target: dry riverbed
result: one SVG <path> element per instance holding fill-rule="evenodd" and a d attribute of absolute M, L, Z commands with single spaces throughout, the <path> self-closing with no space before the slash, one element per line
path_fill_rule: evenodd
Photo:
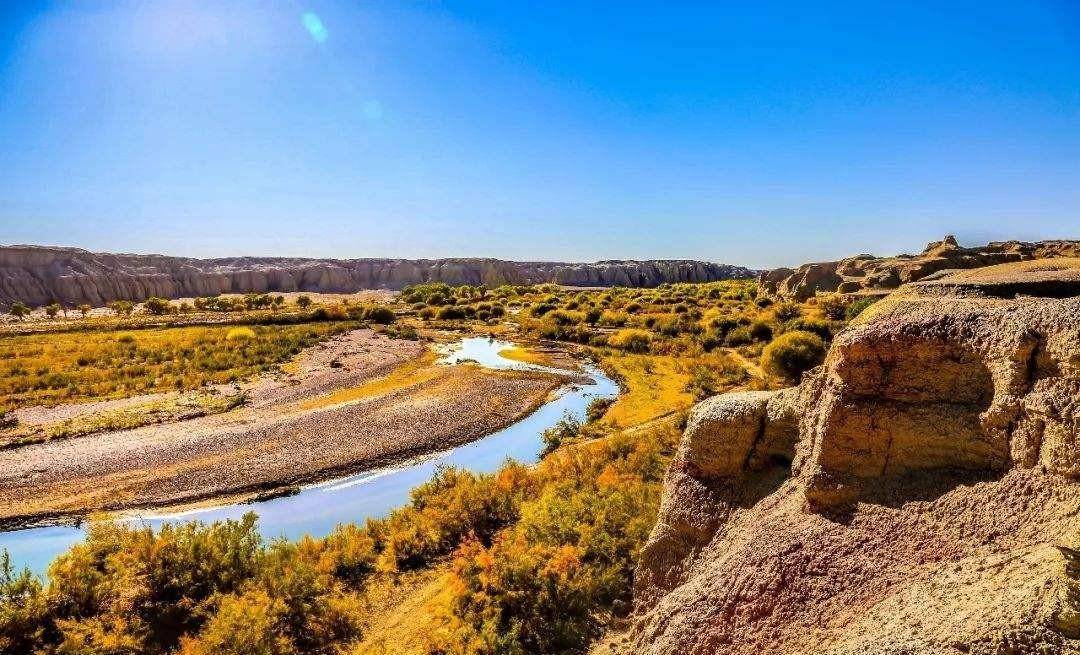
<path fill-rule="evenodd" d="M 244 394 L 245 405 L 222 413 L 130 429 L 107 431 L 0 450 L 0 526 L 67 521 L 94 512 L 192 503 L 211 498 L 273 492 L 469 442 L 511 424 L 539 406 L 567 377 L 528 371 L 496 371 L 469 364 L 440 366 L 423 343 L 385 338 L 368 330 L 354 330 L 306 351 L 280 373 L 217 391 L 223 394 Z M 25 412 L 38 426 L 88 415 L 87 410 L 64 406 Z M 128 399 L 125 406 L 137 406 L 140 401 Z"/>

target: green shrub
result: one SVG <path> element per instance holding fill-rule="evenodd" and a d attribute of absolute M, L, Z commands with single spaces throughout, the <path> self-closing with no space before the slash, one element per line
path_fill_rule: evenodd
<path fill-rule="evenodd" d="M 455 305 L 449 305 L 441 308 L 438 312 L 437 317 L 441 320 L 460 320 L 465 318 L 466 316 L 464 309 Z"/>
<path fill-rule="evenodd" d="M 775 305 L 773 309 L 774 315 L 778 323 L 784 323 L 798 318 L 802 313 L 802 309 L 797 303 L 791 302 L 782 302 Z"/>
<path fill-rule="evenodd" d="M 623 329 L 610 336 L 607 345 L 634 353 L 643 353 L 648 352 L 652 339 L 651 335 L 646 331 L 638 329 Z"/>
<path fill-rule="evenodd" d="M 824 359 L 826 352 L 824 341 L 816 334 L 803 331 L 793 331 L 782 334 L 762 351 L 761 363 L 766 372 L 789 381 L 797 381 L 804 372 L 821 363 Z"/>
<path fill-rule="evenodd" d="M 531 308 L 530 313 L 535 317 L 542 317 L 547 313 L 556 309 L 556 305 L 552 303 L 541 302 Z"/>
<path fill-rule="evenodd" d="M 850 303 L 847 307 L 845 313 L 846 320 L 852 320 L 859 316 L 863 311 L 876 302 L 879 298 L 871 297 L 864 297 Z"/>
<path fill-rule="evenodd" d="M 562 419 L 553 426 L 543 431 L 541 437 L 544 445 L 543 452 L 545 455 L 557 449 L 562 445 L 571 441 L 577 438 L 581 432 L 582 426 L 581 422 L 571 415 L 567 413 Z"/>
<path fill-rule="evenodd" d="M 773 336 L 773 330 L 770 324 L 762 320 L 755 320 L 748 327 L 749 334 L 752 340 L 760 342 L 766 342 L 771 340 Z"/>
<path fill-rule="evenodd" d="M 143 302 L 143 307 L 146 312 L 153 315 L 164 315 L 170 312 L 172 309 L 171 303 L 167 300 L 162 298 L 152 296 Z"/>
<path fill-rule="evenodd" d="M 823 293 L 817 295 L 816 299 L 818 307 L 823 316 L 832 320 L 845 320 L 849 300 L 841 293 Z"/>
<path fill-rule="evenodd" d="M 390 307 L 383 305 L 373 305 L 366 308 L 363 317 L 363 319 L 372 323 L 387 325 L 393 323 L 396 319 L 396 314 Z"/>
<path fill-rule="evenodd" d="M 9 313 L 20 321 L 30 314 L 32 310 L 28 305 L 20 301 L 14 301 L 9 308 Z"/>
<path fill-rule="evenodd" d="M 615 398 L 609 398 L 599 397 L 591 400 L 586 409 L 586 418 L 588 422 L 595 422 L 601 420 L 611 406 L 615 402 Z"/>
<path fill-rule="evenodd" d="M 808 317 L 803 317 L 790 321 L 783 326 L 785 331 L 801 331 L 814 333 L 826 341 L 831 340 L 833 335 L 830 325 L 825 321 L 821 319 Z"/>
<path fill-rule="evenodd" d="M 751 336 L 749 326 L 741 326 L 728 332 L 724 340 L 727 345 L 731 347 L 743 346 L 752 343 L 755 339 Z"/>

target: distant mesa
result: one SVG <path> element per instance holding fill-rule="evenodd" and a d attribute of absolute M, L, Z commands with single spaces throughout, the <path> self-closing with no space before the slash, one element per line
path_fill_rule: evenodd
<path fill-rule="evenodd" d="M 1051 258 L 1080 257 L 1080 240 L 1052 240 L 1036 242 L 1006 241 L 968 248 L 961 247 L 954 236 L 948 235 L 941 240 L 929 243 L 921 254 L 915 255 L 904 254 L 891 257 L 878 257 L 868 254 L 862 254 L 836 261 L 804 264 L 795 269 L 781 268 L 762 272 L 758 279 L 764 291 L 773 296 L 801 302 L 821 292 L 884 294 L 907 283 L 921 280 L 938 273 L 958 269 L 971 269 L 999 264 Z"/>
<path fill-rule="evenodd" d="M 497 286 L 503 284 L 528 284 L 552 282 L 572 286 L 607 286 L 654 287 L 664 283 L 713 281 L 754 277 L 759 272 L 744 267 L 690 260 L 602 261 L 591 263 L 546 262 L 516 262 L 485 258 L 418 259 L 330 259 L 255 257 L 203 259 L 153 255 L 95 253 L 76 248 L 26 245 L 0 246 L 0 306 L 18 300 L 35 305 L 57 301 L 73 305 L 87 303 L 97 306 L 116 300 L 142 301 L 151 296 L 170 298 L 206 296 L 228 293 L 292 292 L 296 291 L 349 293 L 367 289 L 400 289 L 408 285 L 429 282 Z"/>

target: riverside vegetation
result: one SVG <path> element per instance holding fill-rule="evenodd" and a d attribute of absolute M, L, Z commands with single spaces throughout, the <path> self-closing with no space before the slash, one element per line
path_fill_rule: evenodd
<path fill-rule="evenodd" d="M 550 285 L 488 288 L 430 284 L 405 288 L 394 309 L 296 301 L 295 310 L 246 308 L 228 326 L 134 329 L 134 349 L 112 330 L 4 336 L 9 367 L 44 357 L 51 372 L 77 376 L 60 385 L 25 389 L 20 401 L 83 398 L 236 379 L 284 361 L 296 349 L 363 320 L 390 324 L 384 329 L 405 337 L 445 330 L 493 334 L 513 330 L 530 341 L 552 341 L 582 350 L 619 379 L 624 391 L 614 403 L 596 403 L 584 424 L 568 419 L 545 435 L 547 454 L 534 468 L 511 462 L 489 475 L 447 468 L 412 492 L 410 503 L 382 519 L 342 525 L 326 538 L 264 541 L 254 518 L 212 524 L 184 523 L 154 531 L 105 522 L 91 525 L 87 538 L 52 563 L 45 582 L 0 561 L 0 653 L 103 653 L 261 654 L 414 652 L 453 655 L 581 652 L 616 618 L 628 612 L 636 559 L 657 515 L 662 477 L 676 445 L 685 411 L 695 400 L 738 387 L 765 388 L 787 384 L 821 359 L 825 345 L 862 306 L 829 295 L 801 304 L 769 302 L 751 282 L 734 282 L 664 285 L 655 289 L 573 290 Z M 77 377 L 78 358 L 99 352 L 103 358 L 142 368 L 128 381 Z M 387 627 L 385 616 L 433 583 L 439 591 L 405 626 Z M 287 321 L 296 325 L 259 325 L 277 314 L 298 313 L 321 322 Z M 213 366 L 177 362 L 186 347 Z M 163 315 L 182 323 L 187 313 L 166 309 Z"/>

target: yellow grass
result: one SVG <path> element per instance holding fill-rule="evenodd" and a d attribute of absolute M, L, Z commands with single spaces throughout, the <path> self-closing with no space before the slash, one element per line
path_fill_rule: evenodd
<path fill-rule="evenodd" d="M 358 386 L 339 390 L 313 399 L 303 404 L 302 409 L 311 409 L 330 406 L 376 396 L 434 379 L 442 371 L 434 365 L 437 355 L 433 350 L 427 349 L 419 356 L 404 363 L 386 376 L 365 383 Z"/>
<path fill-rule="evenodd" d="M 398 582 L 372 595 L 371 623 L 364 632 L 364 639 L 348 651 L 348 655 L 427 655 L 428 638 L 448 626 L 448 609 L 452 594 L 451 578 L 443 566 L 417 572 L 411 580 L 408 575 L 400 577 Z"/>
<path fill-rule="evenodd" d="M 228 340 L 227 335 L 235 326 L 197 326 L 123 331 L 107 330 L 31 334 L 0 337 L 0 403 L 13 407 L 56 404 L 132 396 L 161 391 L 195 389 L 204 385 L 238 381 L 287 361 L 306 347 L 348 329 L 349 323 L 309 323 L 292 325 L 252 326 L 252 338 Z"/>
<path fill-rule="evenodd" d="M 131 406 L 101 411 L 40 425 L 22 425 L 10 430 L 0 430 L 0 443 L 6 446 L 31 444 L 58 439 L 72 438 L 107 431 L 123 430 L 176 420 L 180 416 L 191 418 L 226 412 L 240 405 L 244 399 L 243 394 L 226 395 L 199 391 L 178 396 L 170 394 L 163 398 L 154 396 L 155 400 Z"/>
<path fill-rule="evenodd" d="M 621 427 L 627 427 L 646 422 L 673 411 L 689 408 L 693 403 L 693 397 L 685 390 L 690 376 L 680 359 L 673 356 L 620 354 L 616 353 L 602 358 L 603 365 L 617 375 L 625 389 L 603 417 L 605 422 Z"/>
<path fill-rule="evenodd" d="M 541 366 L 555 367 L 556 365 L 552 359 L 548 354 L 539 352 L 520 346 L 516 346 L 499 351 L 499 355 L 508 359 Z"/>

